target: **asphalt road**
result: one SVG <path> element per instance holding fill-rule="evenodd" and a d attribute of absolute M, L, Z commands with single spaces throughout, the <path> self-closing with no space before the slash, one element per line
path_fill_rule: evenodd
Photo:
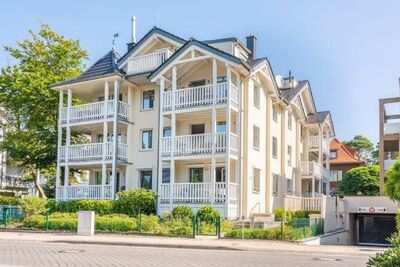
<path fill-rule="evenodd" d="M 368 256 L 360 256 L 317 254 L 286 252 L 264 252 L 242 251 L 186 249 L 175 249 L 167 248 L 118 246 L 75 244 L 49 243 L 26 241 L 0 241 L 0 266 L 273 266 L 283 267 L 298 266 L 296 267 L 305 266 L 309 267 L 316 266 L 320 267 L 335 266 L 364 266 L 368 259 Z"/>

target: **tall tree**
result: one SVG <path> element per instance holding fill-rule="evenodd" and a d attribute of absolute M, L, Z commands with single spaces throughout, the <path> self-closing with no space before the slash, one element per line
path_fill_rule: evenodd
<path fill-rule="evenodd" d="M 4 46 L 5 51 L 9 53 L 16 63 L 2 68 L 0 76 L 0 106 L 6 110 L 9 116 L 6 123 L 7 137 L 0 145 L 1 148 L 7 150 L 14 165 L 21 168 L 27 177 L 33 179 L 41 196 L 46 197 L 44 192 L 40 185 L 38 175 L 40 171 L 53 167 L 56 161 L 57 147 L 58 93 L 50 89 L 51 84 L 76 77 L 83 71 L 83 60 L 87 59 L 87 52 L 80 47 L 79 41 L 65 38 L 55 32 L 47 24 L 42 24 L 38 32 L 29 31 L 31 38 L 17 42 L 16 47 Z"/>
<path fill-rule="evenodd" d="M 370 166 L 363 166 L 354 168 L 348 171 L 340 184 L 340 191 L 345 195 L 359 195 L 359 194 L 367 196 L 374 196 L 378 195 L 379 191 L 379 166 L 375 165 Z"/>
<path fill-rule="evenodd" d="M 366 137 L 362 135 L 355 135 L 352 140 L 347 141 L 343 141 L 344 145 L 353 149 L 357 151 L 360 157 L 368 162 L 370 161 L 371 157 L 371 153 L 374 149 L 374 146 L 372 142 Z"/>
<path fill-rule="evenodd" d="M 400 160 L 395 160 L 395 161 L 391 166 L 387 172 L 386 174 L 387 178 L 384 187 L 385 193 L 389 198 L 393 200 L 400 201 Z M 399 223 L 399 228 L 400 226 L 400 221 Z"/>

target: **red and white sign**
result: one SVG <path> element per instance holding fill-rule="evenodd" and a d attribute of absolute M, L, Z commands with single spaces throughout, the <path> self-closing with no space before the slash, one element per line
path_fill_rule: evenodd
<path fill-rule="evenodd" d="M 374 207 L 370 206 L 372 207 L 358 207 L 358 212 L 363 213 L 385 213 L 386 211 L 386 207 Z"/>

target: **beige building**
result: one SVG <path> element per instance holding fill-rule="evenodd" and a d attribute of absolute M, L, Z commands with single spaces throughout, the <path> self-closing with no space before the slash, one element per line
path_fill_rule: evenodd
<path fill-rule="evenodd" d="M 143 187 L 157 192 L 159 196 L 158 213 L 170 212 L 176 205 L 190 205 L 194 210 L 209 203 L 219 210 L 223 216 L 233 219 L 257 213 L 270 213 L 275 208 L 280 206 L 308 209 L 319 209 L 323 203 L 321 196 L 329 194 L 329 141 L 335 135 L 330 112 L 317 112 L 309 82 L 274 75 L 268 59 L 256 57 L 256 36 L 248 36 L 245 45 L 235 38 L 226 38 L 206 41 L 186 40 L 155 27 L 136 43 L 134 38 L 128 45 L 128 50 L 122 57 L 113 49 L 76 79 L 55 84 L 52 88 L 60 92 L 60 108 L 57 179 L 57 199 L 112 199 L 116 197 L 116 193 L 130 188 Z M 88 173 L 89 181 L 85 183 L 73 184 L 69 181 L 71 170 L 82 170 Z M 74 143 L 73 132 L 86 133 L 88 140 L 85 144 Z M 74 99 L 79 99 L 86 103 L 77 105 Z"/>

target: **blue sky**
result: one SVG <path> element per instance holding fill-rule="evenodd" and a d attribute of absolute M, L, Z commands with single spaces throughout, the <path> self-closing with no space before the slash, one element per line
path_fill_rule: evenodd
<path fill-rule="evenodd" d="M 337 135 L 341 139 L 348 139 L 357 134 L 363 134 L 375 141 L 378 139 L 378 98 L 399 96 L 398 82 L 400 63 L 400 36 L 398 27 L 400 23 L 400 1 L 352 1 L 348 0 L 322 1 L 315 0 L 235 1 L 200 0 L 196 1 L 96 1 L 92 0 L 80 1 L 7 1 L 2 1 L 0 21 L 0 45 L 14 45 L 16 41 L 28 37 L 27 29 L 37 30 L 40 22 L 49 24 L 54 30 L 70 38 L 79 39 L 83 48 L 87 49 L 90 56 L 89 65 L 111 48 L 112 37 L 114 33 L 119 33 L 117 44 L 120 53 L 126 50 L 125 44 L 130 39 L 130 17 L 136 14 L 138 39 L 155 25 L 184 38 L 193 37 L 200 40 L 235 36 L 244 41 L 244 37 L 249 34 L 255 34 L 258 39 L 258 56 L 268 56 L 272 64 L 275 74 L 287 74 L 290 69 L 296 78 L 310 80 L 318 111 L 331 110 Z M 0 54 L 0 67 L 10 62 L 9 56 L 1 49 Z"/>

